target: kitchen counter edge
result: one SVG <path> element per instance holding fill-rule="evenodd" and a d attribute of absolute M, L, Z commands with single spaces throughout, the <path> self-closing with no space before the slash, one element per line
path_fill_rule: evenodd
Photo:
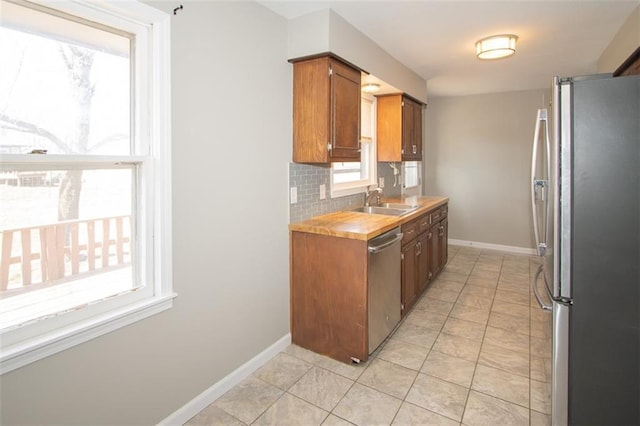
<path fill-rule="evenodd" d="M 369 240 L 383 233 L 410 221 L 449 202 L 449 197 L 429 196 L 420 197 L 389 198 L 382 201 L 389 202 L 419 205 L 417 209 L 403 216 L 392 216 L 355 212 L 348 210 L 340 211 L 314 217 L 304 221 L 289 224 L 289 231 L 317 234 L 360 240 Z"/>

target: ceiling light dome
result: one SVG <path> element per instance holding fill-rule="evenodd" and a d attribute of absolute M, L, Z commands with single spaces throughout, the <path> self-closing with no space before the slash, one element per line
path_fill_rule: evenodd
<path fill-rule="evenodd" d="M 515 52 L 516 42 L 518 38 L 516 35 L 507 34 L 505 35 L 497 35 L 484 38 L 476 42 L 476 54 L 479 59 L 497 59 L 506 57 L 514 54 Z"/>
<path fill-rule="evenodd" d="M 362 86 L 362 91 L 366 92 L 367 93 L 374 93 L 380 90 L 380 84 L 374 83 L 367 83 Z"/>

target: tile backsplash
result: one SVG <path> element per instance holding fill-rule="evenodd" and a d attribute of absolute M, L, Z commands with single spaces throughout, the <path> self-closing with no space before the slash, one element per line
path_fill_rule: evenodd
<path fill-rule="evenodd" d="M 377 173 L 378 179 L 383 178 L 384 182 L 383 195 L 388 198 L 395 197 L 400 197 L 402 193 L 402 177 L 399 173 L 394 177 L 394 171 L 390 164 L 393 164 L 400 173 L 402 163 L 398 162 L 397 163 L 379 162 L 377 165 Z"/>
<path fill-rule="evenodd" d="M 294 204 L 290 204 L 290 223 L 302 221 L 315 216 L 345 209 L 352 206 L 364 204 L 364 198 L 363 194 L 357 194 L 349 196 L 330 198 L 330 167 L 295 163 L 289 163 L 289 188 L 297 187 L 297 202 Z M 324 183 L 326 190 L 326 198 L 321 201 L 319 187 Z"/>
<path fill-rule="evenodd" d="M 315 216 L 342 210 L 352 206 L 363 205 L 365 195 L 361 194 L 332 198 L 330 196 L 330 166 L 289 163 L 289 188 L 295 187 L 297 191 L 297 202 L 290 205 L 290 223 L 302 221 Z M 378 177 L 384 177 L 385 185 L 383 192 L 383 197 L 396 197 L 401 195 L 400 175 L 397 185 L 393 186 L 394 181 L 393 170 L 389 167 L 389 163 L 378 163 Z M 325 185 L 326 191 L 326 199 L 320 199 L 320 185 Z"/>

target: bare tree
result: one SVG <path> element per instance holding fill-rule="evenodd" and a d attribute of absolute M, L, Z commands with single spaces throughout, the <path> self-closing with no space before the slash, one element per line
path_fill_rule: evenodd
<path fill-rule="evenodd" d="M 75 125 L 68 136 L 69 145 L 71 145 L 71 152 L 86 153 L 88 147 L 91 107 L 95 89 L 91 84 L 90 77 L 95 55 L 93 51 L 69 45 L 61 45 L 60 51 L 69 71 L 70 83 L 75 111 L 71 112 L 75 118 Z M 59 192 L 58 217 L 60 221 L 75 219 L 79 218 L 79 203 L 82 186 L 82 170 L 68 170 L 61 181 Z"/>
<path fill-rule="evenodd" d="M 73 102 L 72 110 L 68 111 L 71 124 L 67 129 L 68 133 L 63 135 L 34 123 L 0 112 L 0 120 L 3 128 L 15 131 L 34 134 L 46 139 L 64 153 L 75 153 L 82 154 L 89 151 L 89 142 L 90 116 L 95 87 L 91 83 L 91 72 L 94 62 L 95 52 L 87 48 L 59 43 L 59 52 L 68 72 L 68 82 Z M 59 190 L 58 215 L 58 220 L 62 221 L 75 219 L 79 218 L 79 203 L 82 186 L 82 170 L 67 170 L 62 179 Z"/>

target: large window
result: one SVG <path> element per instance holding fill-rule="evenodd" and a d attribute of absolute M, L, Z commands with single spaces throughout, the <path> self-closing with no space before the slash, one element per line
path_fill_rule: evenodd
<path fill-rule="evenodd" d="M 363 94 L 361 100 L 361 162 L 342 162 L 332 163 L 331 170 L 331 197 L 355 194 L 366 191 L 367 187 L 376 184 L 376 141 L 375 136 L 376 114 L 376 104 L 375 97 L 367 94 Z"/>
<path fill-rule="evenodd" d="M 28 2 L 0 0 L 0 206 L 0 356 L 2 373 L 170 307 L 173 296 L 171 289 L 170 222 L 170 148 L 168 18 L 164 13 L 140 3 L 129 1 L 99 5 L 76 1 Z"/>

